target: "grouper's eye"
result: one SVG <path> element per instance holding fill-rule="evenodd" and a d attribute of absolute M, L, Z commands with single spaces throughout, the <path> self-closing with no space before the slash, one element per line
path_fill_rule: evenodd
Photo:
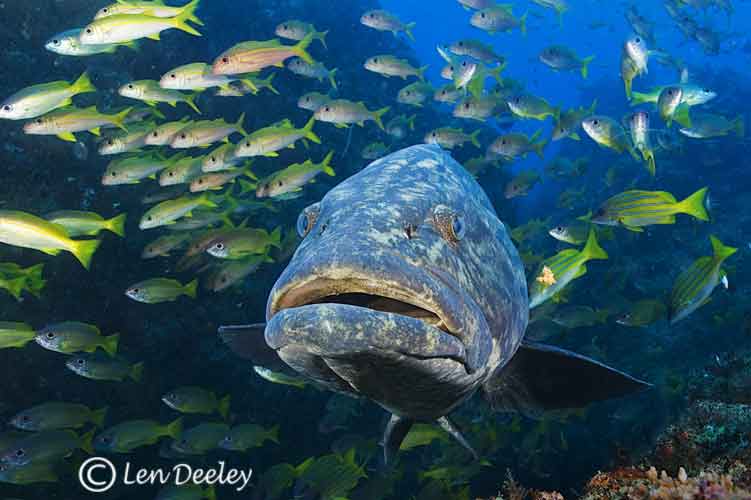
<path fill-rule="evenodd" d="M 315 224 L 320 213 L 320 204 L 316 203 L 304 209 L 298 218 L 296 227 L 299 237 L 304 238 L 311 231 Z"/>
<path fill-rule="evenodd" d="M 449 242 L 455 244 L 462 240 L 466 232 L 466 225 L 463 217 L 450 208 L 444 205 L 438 205 L 433 210 L 433 222 L 436 228 L 444 239 Z"/>

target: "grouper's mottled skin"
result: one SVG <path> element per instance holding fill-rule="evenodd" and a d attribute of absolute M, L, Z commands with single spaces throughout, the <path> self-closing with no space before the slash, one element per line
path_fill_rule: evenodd
<path fill-rule="evenodd" d="M 521 344 L 528 319 L 528 300 L 524 267 L 503 223 L 499 220 L 487 196 L 470 174 L 437 145 L 419 145 L 402 150 L 374 162 L 327 193 L 321 202 L 305 210 L 313 225 L 268 297 L 266 341 L 289 366 L 332 389 L 368 397 L 396 415 L 417 420 L 434 420 L 447 414 L 474 393 L 494 372 L 508 363 Z M 409 315 L 378 311 L 376 305 L 361 307 L 331 297 L 349 292 L 390 298 L 422 308 L 422 322 L 414 311 Z M 455 229 L 465 226 L 461 239 L 452 238 L 451 224 L 458 220 Z M 445 329 L 434 327 L 440 317 Z"/>

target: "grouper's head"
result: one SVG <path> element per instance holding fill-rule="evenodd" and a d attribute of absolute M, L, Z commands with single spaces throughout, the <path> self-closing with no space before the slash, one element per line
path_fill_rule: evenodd
<path fill-rule="evenodd" d="M 331 190 L 320 202 L 306 208 L 299 217 L 298 230 L 305 238 L 271 292 L 267 306 L 266 342 L 295 370 L 331 388 L 368 397 L 395 414 L 418 419 L 433 419 L 444 415 L 468 397 L 498 366 L 507 363 L 521 342 L 528 318 L 526 280 L 519 256 L 484 192 L 469 173 L 436 145 L 411 146 L 379 160 Z"/>

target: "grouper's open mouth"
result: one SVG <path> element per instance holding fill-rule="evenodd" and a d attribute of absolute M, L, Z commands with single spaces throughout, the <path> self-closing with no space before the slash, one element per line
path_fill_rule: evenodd
<path fill-rule="evenodd" d="M 400 259 L 388 261 L 381 259 L 379 269 L 364 269 L 359 266 L 316 265 L 281 280 L 272 292 L 267 311 L 266 342 L 295 368 L 308 374 L 316 369 L 311 366 L 293 366 L 303 352 L 321 359 L 304 361 L 325 363 L 324 359 L 367 354 L 397 355 L 415 360 L 443 359 L 460 368 L 465 375 L 474 372 L 484 361 L 474 353 L 478 306 L 454 282 L 439 273 L 411 266 Z"/>

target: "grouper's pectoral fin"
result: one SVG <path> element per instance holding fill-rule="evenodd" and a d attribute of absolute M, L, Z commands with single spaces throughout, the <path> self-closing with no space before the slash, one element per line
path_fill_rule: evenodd
<path fill-rule="evenodd" d="M 388 422 L 384 431 L 383 441 L 384 455 L 384 462 L 387 466 L 392 464 L 404 440 L 415 422 L 411 419 L 397 416 L 392 414 Z M 446 415 L 437 420 L 438 425 L 471 454 L 474 460 L 479 460 L 479 455 L 464 437 L 458 427 Z"/>
<path fill-rule="evenodd" d="M 543 411 L 584 407 L 590 403 L 623 396 L 651 387 L 651 385 L 582 355 L 552 346 L 525 341 L 507 365 L 497 371 L 484 385 L 485 398 L 496 411 L 518 411 L 530 417 L 540 418 Z"/>
<path fill-rule="evenodd" d="M 411 419 L 398 416 L 392 414 L 384 430 L 383 441 L 384 461 L 387 466 L 392 464 L 396 456 L 403 441 L 409 432 L 415 422 Z"/>
<path fill-rule="evenodd" d="M 257 324 L 222 326 L 219 327 L 218 332 L 220 338 L 229 348 L 234 353 L 241 358 L 250 360 L 254 365 L 289 374 L 294 373 L 290 370 L 289 366 L 280 359 L 276 351 L 270 347 L 266 343 L 264 334 L 266 323 L 255 323 Z"/>

